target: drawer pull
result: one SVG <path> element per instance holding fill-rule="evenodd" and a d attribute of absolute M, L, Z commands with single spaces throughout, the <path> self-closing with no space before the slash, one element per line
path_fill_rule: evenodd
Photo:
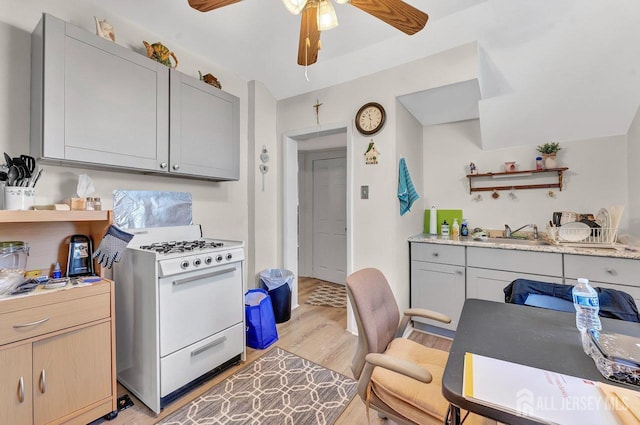
<path fill-rule="evenodd" d="M 209 349 L 222 343 L 226 341 L 227 337 L 223 336 L 219 338 L 195 350 L 191 352 L 191 356 L 193 357 Z"/>
<path fill-rule="evenodd" d="M 188 283 L 199 280 L 211 278 L 220 275 L 233 272 L 237 269 L 235 267 L 219 270 L 206 274 L 178 280 L 173 281 L 173 285 L 180 285 Z"/>
<path fill-rule="evenodd" d="M 13 328 L 20 328 L 33 326 L 41 324 L 49 320 L 49 318 L 45 318 L 38 321 L 28 323 L 20 324 L 13 325 Z"/>
<path fill-rule="evenodd" d="M 23 403 L 24 401 L 24 394 L 25 396 L 24 389 L 24 378 L 22 377 L 21 376 L 19 380 L 18 395 L 18 399 L 20 403 Z"/>
<path fill-rule="evenodd" d="M 437 252 L 435 252 L 431 255 L 433 255 L 433 257 L 439 257 L 439 253 Z"/>
<path fill-rule="evenodd" d="M 606 273 L 610 274 L 611 275 L 615 275 L 617 274 L 615 270 L 616 269 L 610 268 L 606 268 Z"/>
<path fill-rule="evenodd" d="M 40 386 L 40 391 L 43 395 L 46 391 L 46 376 L 44 368 L 41 372 L 40 377 L 39 388 Z"/>
<path fill-rule="evenodd" d="M 459 275 L 463 275 L 464 274 L 462 270 L 456 270 L 456 271 L 455 273 Z"/>

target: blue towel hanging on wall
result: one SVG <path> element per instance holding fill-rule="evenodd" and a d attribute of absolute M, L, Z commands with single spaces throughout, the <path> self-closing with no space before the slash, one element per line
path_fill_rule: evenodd
<path fill-rule="evenodd" d="M 412 182 L 406 163 L 404 158 L 400 158 L 399 167 L 398 191 L 397 195 L 400 202 L 400 214 L 401 216 L 408 212 L 413 204 L 419 197 Z"/>

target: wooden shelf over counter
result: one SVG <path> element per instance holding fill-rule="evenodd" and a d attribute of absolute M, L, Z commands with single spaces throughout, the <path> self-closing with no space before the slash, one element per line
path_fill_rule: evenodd
<path fill-rule="evenodd" d="M 31 222 L 78 222 L 101 221 L 107 221 L 111 222 L 111 211 L 107 210 L 103 211 L 67 211 L 45 210 L 0 210 L 0 223 L 15 223 L 20 222 L 24 223 Z"/>
<path fill-rule="evenodd" d="M 544 189 L 557 188 L 562 192 L 563 182 L 563 172 L 569 169 L 567 167 L 555 168 L 539 170 L 524 170 L 509 172 L 495 172 L 475 174 L 466 174 L 469 181 L 469 187 L 470 193 L 481 191 L 518 190 L 527 189 Z M 545 174 L 556 173 L 557 182 L 540 184 L 512 184 L 508 185 L 475 187 L 473 185 L 474 179 L 480 179 L 484 178 L 484 181 L 491 179 L 507 178 L 522 179 L 536 175 Z"/>

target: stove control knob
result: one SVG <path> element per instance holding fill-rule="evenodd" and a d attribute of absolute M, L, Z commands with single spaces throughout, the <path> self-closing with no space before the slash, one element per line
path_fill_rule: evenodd
<path fill-rule="evenodd" d="M 206 265 L 210 265 L 211 264 L 213 260 L 212 257 L 208 256 L 206 256 L 204 261 Z"/>
<path fill-rule="evenodd" d="M 217 255 L 215 261 L 216 259 L 216 262 L 220 263 L 223 259 L 222 255 Z"/>
<path fill-rule="evenodd" d="M 189 265 L 189 261 L 185 260 L 183 260 L 180 265 L 180 266 L 182 269 L 186 269 L 188 268 L 190 264 Z"/>
<path fill-rule="evenodd" d="M 193 262 L 193 264 L 195 267 L 199 267 L 201 264 L 201 260 L 200 258 L 196 258 Z"/>
<path fill-rule="evenodd" d="M 232 254 L 231 253 L 227 253 L 226 256 L 226 260 L 229 261 L 233 258 Z"/>

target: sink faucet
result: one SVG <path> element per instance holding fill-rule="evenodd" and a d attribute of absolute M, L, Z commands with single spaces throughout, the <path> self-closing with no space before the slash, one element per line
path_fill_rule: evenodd
<path fill-rule="evenodd" d="M 505 224 L 504 237 L 507 238 L 511 238 L 513 234 L 514 234 L 520 230 L 529 227 L 533 228 L 533 238 L 537 240 L 539 238 L 538 229 L 536 224 L 527 224 L 522 226 L 515 230 L 512 230 L 509 225 Z"/>

